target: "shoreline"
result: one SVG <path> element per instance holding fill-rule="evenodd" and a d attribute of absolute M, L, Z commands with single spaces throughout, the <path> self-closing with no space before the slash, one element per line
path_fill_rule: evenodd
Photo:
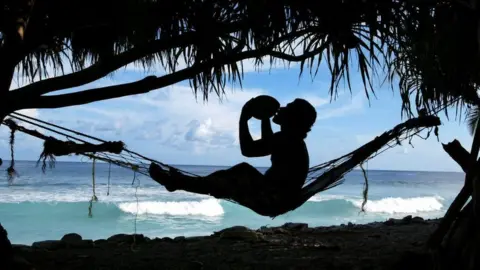
<path fill-rule="evenodd" d="M 424 248 L 424 244 L 441 219 L 424 220 L 420 217 L 407 216 L 401 219 L 390 219 L 386 221 L 363 224 L 344 224 L 336 226 L 311 227 L 303 223 L 289 223 L 276 227 L 263 227 L 254 231 L 242 226 L 231 227 L 212 234 L 208 236 L 149 238 L 142 235 L 121 234 L 112 236 L 106 239 L 83 239 L 80 235 L 73 233 L 65 235 L 61 240 L 47 240 L 27 245 L 13 244 L 15 256 L 25 259 L 38 270 L 45 269 L 214 269 L 220 268 L 234 269 L 405 269 L 406 265 L 410 268 L 416 269 L 419 264 L 424 265 L 429 263 L 429 257 Z"/>

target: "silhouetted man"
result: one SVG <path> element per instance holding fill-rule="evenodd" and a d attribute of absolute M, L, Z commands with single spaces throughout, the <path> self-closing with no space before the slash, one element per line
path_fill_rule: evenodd
<path fill-rule="evenodd" d="M 281 107 L 273 117 L 272 121 L 280 126 L 280 132 L 273 133 L 269 118 L 261 121 L 261 140 L 252 140 L 247 121 L 252 118 L 252 107 L 251 102 L 247 102 L 242 109 L 239 125 L 239 134 L 241 153 L 247 157 L 259 157 L 271 155 L 272 166 L 263 174 L 248 163 L 241 163 L 226 170 L 221 170 L 204 177 L 193 177 L 184 175 L 175 170 L 165 171 L 159 165 L 152 163 L 149 170 L 151 178 L 164 186 L 169 191 L 182 190 L 199 194 L 212 195 L 218 198 L 231 198 L 233 194 L 246 194 L 254 196 L 266 191 L 288 196 L 300 191 L 306 179 L 309 169 L 309 157 L 307 148 L 304 141 L 316 119 L 316 112 L 314 107 L 304 99 L 296 99 L 285 107 Z"/>

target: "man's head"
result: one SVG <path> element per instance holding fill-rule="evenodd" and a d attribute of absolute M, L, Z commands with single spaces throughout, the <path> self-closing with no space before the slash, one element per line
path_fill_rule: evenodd
<path fill-rule="evenodd" d="M 284 107 L 281 107 L 277 113 L 273 118 L 273 122 L 281 126 L 283 131 L 287 131 L 290 133 L 296 133 L 306 138 L 306 135 L 310 130 L 313 124 L 315 123 L 317 115 L 315 108 L 307 101 L 303 99 L 295 99 L 294 101 L 288 104 Z"/>

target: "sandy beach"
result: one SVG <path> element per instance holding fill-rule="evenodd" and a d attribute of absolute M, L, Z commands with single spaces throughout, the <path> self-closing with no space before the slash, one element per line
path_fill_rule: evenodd
<path fill-rule="evenodd" d="M 33 267 L 38 270 L 57 269 L 372 269 L 424 269 L 429 265 L 430 256 L 425 252 L 424 244 L 428 237 L 438 224 L 438 219 L 428 220 L 418 217 L 408 216 L 402 219 L 394 219 L 362 225 L 348 224 L 337 226 L 312 228 L 302 223 L 287 223 L 279 227 L 263 227 L 257 230 L 252 230 L 241 226 L 229 228 L 204 237 L 148 238 L 141 235 L 115 235 L 105 239 L 94 240 L 84 239 L 79 235 L 74 233 L 66 235 L 60 240 L 54 240 L 35 242 L 31 246 L 21 245 L 14 245 L 15 255 L 22 260 L 28 261 L 30 265 L 23 262 L 17 269 L 28 269 Z"/>

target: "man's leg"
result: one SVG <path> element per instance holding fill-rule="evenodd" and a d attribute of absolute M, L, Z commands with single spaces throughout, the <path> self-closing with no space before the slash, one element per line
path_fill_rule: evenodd
<path fill-rule="evenodd" d="M 235 193 L 248 193 L 249 191 L 253 192 L 260 187 L 263 181 L 263 174 L 247 163 L 240 163 L 228 169 L 217 171 L 204 177 L 193 177 L 184 175 L 178 172 L 167 172 L 157 165 L 153 163 L 150 167 L 150 174 L 152 179 L 165 186 L 167 190 L 171 191 L 180 190 L 199 194 L 210 195 L 222 198 L 230 198 Z"/>

